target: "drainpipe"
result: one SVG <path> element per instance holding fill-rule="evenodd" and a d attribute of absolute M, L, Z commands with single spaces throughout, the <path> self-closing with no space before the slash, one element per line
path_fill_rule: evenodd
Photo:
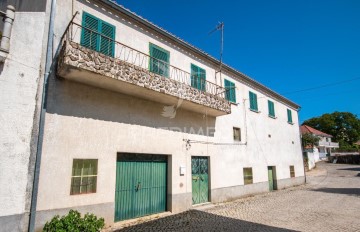
<path fill-rule="evenodd" d="M 37 142 L 36 158 L 35 165 L 33 185 L 30 212 L 29 226 L 28 231 L 33 232 L 35 231 L 36 213 L 37 202 L 39 182 L 40 169 L 42 152 L 43 139 L 45 118 L 46 108 L 45 104 L 46 98 L 46 88 L 48 80 L 51 70 L 53 45 L 54 31 L 54 20 L 55 16 L 56 0 L 52 0 L 51 3 L 50 17 L 48 34 L 47 43 L 47 47 L 45 65 L 45 69 L 43 85 L 42 90 L 41 109 L 40 114 L 38 135 Z"/>
<path fill-rule="evenodd" d="M 12 27 L 15 16 L 15 9 L 12 5 L 8 5 L 7 8 L 6 13 L 2 12 L 0 12 L 0 14 L 4 19 L 4 26 L 3 28 L 1 41 L 0 48 L 0 62 L 4 62 L 6 59 L 9 52 Z"/>

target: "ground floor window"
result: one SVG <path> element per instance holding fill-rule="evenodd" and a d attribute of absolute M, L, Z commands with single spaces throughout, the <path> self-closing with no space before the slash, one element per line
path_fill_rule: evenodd
<path fill-rule="evenodd" d="M 295 171 L 294 166 L 290 166 L 290 176 L 291 178 L 295 177 Z"/>
<path fill-rule="evenodd" d="M 253 182 L 253 179 L 252 168 L 243 168 L 244 178 L 244 183 L 245 185 L 250 184 L 254 183 Z"/>
<path fill-rule="evenodd" d="M 96 192 L 97 180 L 97 176 L 98 160 L 96 159 L 74 159 L 73 161 L 72 174 L 71 185 L 71 189 L 70 194 L 72 195 L 88 193 L 94 193 Z"/>
<path fill-rule="evenodd" d="M 241 135 L 240 128 L 233 127 L 233 135 L 234 141 L 241 141 Z"/>

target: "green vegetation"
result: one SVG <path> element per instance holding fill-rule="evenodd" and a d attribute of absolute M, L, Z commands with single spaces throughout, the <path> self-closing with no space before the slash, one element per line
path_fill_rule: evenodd
<path fill-rule="evenodd" d="M 360 139 L 360 119 L 355 115 L 349 112 L 335 112 L 330 114 L 323 114 L 322 116 L 309 119 L 304 122 L 303 125 L 307 125 L 321 131 L 334 136 L 333 140 L 339 142 L 339 150 L 352 150 L 357 146 L 353 144 Z"/>
<path fill-rule="evenodd" d="M 61 217 L 57 215 L 51 219 L 51 221 L 46 223 L 43 229 L 44 232 L 70 232 L 68 231 L 75 232 L 98 232 L 105 226 L 103 217 L 98 219 L 95 215 L 86 213 L 83 219 L 78 211 L 70 210 L 67 215 Z"/>
<path fill-rule="evenodd" d="M 303 147 L 305 148 L 309 147 L 313 148 L 319 141 L 321 139 L 317 136 L 310 133 L 306 133 L 302 135 L 302 139 Z"/>

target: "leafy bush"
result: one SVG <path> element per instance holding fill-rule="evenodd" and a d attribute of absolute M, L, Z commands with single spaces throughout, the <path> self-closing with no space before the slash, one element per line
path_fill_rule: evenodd
<path fill-rule="evenodd" d="M 101 230 L 104 226 L 104 218 L 98 218 L 93 214 L 86 213 L 83 219 L 78 211 L 70 210 L 67 215 L 61 217 L 57 215 L 51 219 L 52 220 L 46 223 L 43 229 L 44 232 L 69 232 L 67 231 L 76 232 L 97 232 Z"/>

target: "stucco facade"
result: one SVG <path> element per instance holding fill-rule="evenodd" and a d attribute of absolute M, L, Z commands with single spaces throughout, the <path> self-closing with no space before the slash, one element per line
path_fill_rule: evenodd
<path fill-rule="evenodd" d="M 46 21 L 45 5 L 40 6 L 44 1 L 35 1 L 34 4 L 39 3 L 39 7 L 44 9 L 30 9 L 24 5 L 19 6 L 15 4 L 15 18 L 12 26 L 9 51 L 4 63 L 0 63 L 0 123 L 1 127 L 0 144 L 0 183 L 2 187 L 0 189 L 0 219 L 1 231 L 27 231 L 30 210 L 35 158 L 36 148 L 37 128 L 39 105 L 39 89 L 41 89 L 41 77 L 43 74 L 43 53 L 46 47 L 45 36 L 47 31 L 46 26 Z"/>
<path fill-rule="evenodd" d="M 214 59 L 190 46 L 182 44 L 179 39 L 166 32 L 148 27 L 144 19 L 134 20 L 132 13 L 123 9 L 126 13 L 118 11 L 112 2 L 96 0 L 57 0 L 54 24 L 54 53 L 53 68 L 48 81 L 38 194 L 37 198 L 36 227 L 40 231 L 45 222 L 57 214 L 65 214 L 70 209 L 76 209 L 83 213 L 90 212 L 105 218 L 107 226 L 114 223 L 116 203 L 117 159 L 122 153 L 163 155 L 167 157 L 166 211 L 180 212 L 193 207 L 193 190 L 192 157 L 208 157 L 208 202 L 222 202 L 253 194 L 269 191 L 269 166 L 273 170 L 277 189 L 304 183 L 304 173 L 297 111 L 299 106 L 239 72 L 225 65 L 221 76 L 215 74 L 219 67 Z M 95 52 L 85 48 L 80 50 L 81 28 L 77 26 L 71 27 L 71 41 L 64 34 L 73 16 L 77 12 L 73 22 L 78 25 L 82 25 L 83 13 L 88 13 L 114 26 L 115 30 L 115 41 L 149 56 L 149 43 L 154 44 L 170 52 L 169 64 L 189 74 L 193 63 L 206 71 L 206 81 L 218 89 L 224 89 L 225 78 L 235 84 L 235 102 L 230 103 L 223 92 L 200 91 L 186 83 L 152 74 L 146 66 L 130 65 L 116 58 L 120 51 L 119 46 L 115 46 L 114 57 L 103 57 L 105 61 L 114 63 L 107 72 L 95 66 Z M 70 194 L 71 190 L 74 159 L 97 159 L 97 173 L 96 192 L 85 194 Z M 30 96 L 17 95 L 27 111 L 22 115 L 17 112 L 6 112 L 8 119 L 14 120 L 14 113 L 21 118 L 26 142 L 31 137 L 31 126 L 37 121 L 33 119 L 36 96 L 38 69 L 24 70 L 25 75 L 33 73 L 34 77 L 29 84 L 32 89 Z M 39 55 L 39 59 L 28 59 L 23 62 L 40 62 L 43 42 L 32 46 L 33 53 Z M 250 110 L 249 91 L 256 93 L 258 111 Z M 252 168 L 252 184 L 244 185 L 244 168 Z M 2 214 L 22 213 L 22 203 L 14 198 L 19 207 L 8 206 L 7 210 L 16 210 Z M 15 167 L 26 174 L 29 166 L 24 155 L 24 162 Z M 41 23 L 34 23 L 33 30 L 44 32 L 45 20 Z M 274 103 L 275 117 L 269 117 L 268 100 Z M 234 141 L 233 127 L 240 129 L 240 141 Z M 173 108 L 172 115 L 164 114 L 168 106 Z M 290 166 L 294 167 L 296 177 L 291 177 Z M 24 178 L 24 183 L 17 185 L 24 189 L 27 183 Z M 39 67 L 41 63 L 31 63 L 31 67 Z M 291 111 L 292 120 L 289 124 L 288 111 Z M 11 170 L 10 160 L 3 160 Z M 23 76 L 11 73 L 20 80 Z M 7 192 L 0 192 L 1 196 L 8 196 Z M 13 126 L 20 125 L 18 121 L 13 121 Z M 21 41 L 27 38 L 17 38 Z"/>

